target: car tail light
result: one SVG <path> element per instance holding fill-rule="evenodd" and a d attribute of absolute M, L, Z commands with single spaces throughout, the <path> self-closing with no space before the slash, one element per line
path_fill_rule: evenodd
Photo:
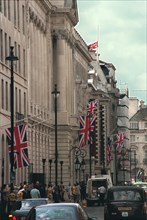
<path fill-rule="evenodd" d="M 15 216 L 11 215 L 9 215 L 9 220 L 17 220 L 17 218 Z"/>

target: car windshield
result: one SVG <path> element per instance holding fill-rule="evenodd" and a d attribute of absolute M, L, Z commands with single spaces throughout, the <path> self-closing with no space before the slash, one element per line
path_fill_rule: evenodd
<path fill-rule="evenodd" d="M 50 206 L 45 207 L 41 207 L 36 209 L 36 220 L 46 219 L 50 219 L 51 218 L 53 220 L 59 219 L 72 220 L 76 219 L 75 212 L 74 213 L 74 208 L 70 207 L 59 206 L 53 207 L 55 206 Z"/>
<path fill-rule="evenodd" d="M 130 200 L 137 201 L 141 201 L 142 199 L 142 197 L 139 191 L 129 190 L 120 190 L 118 191 L 119 190 L 110 192 L 109 199 L 112 201 L 117 201 L 128 200 L 126 201 Z"/>
<path fill-rule="evenodd" d="M 42 205 L 46 204 L 46 200 L 27 200 L 29 201 L 25 200 L 27 201 L 22 201 L 22 205 L 21 209 L 28 209 L 28 208 L 40 205 Z"/>

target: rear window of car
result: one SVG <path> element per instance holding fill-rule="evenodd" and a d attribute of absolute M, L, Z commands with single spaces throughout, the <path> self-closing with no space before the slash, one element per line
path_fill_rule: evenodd
<path fill-rule="evenodd" d="M 43 205 L 47 204 L 46 200 L 36 200 L 34 201 L 22 201 L 22 204 L 21 209 L 28 209 L 30 207 L 38 206 L 39 205 Z"/>
<path fill-rule="evenodd" d="M 111 191 L 109 195 L 109 200 L 114 201 L 120 201 L 124 200 L 128 201 L 132 200 L 130 201 L 140 201 L 142 200 L 142 196 L 140 192 L 139 191 L 129 190 L 121 190 L 117 191 Z"/>
<path fill-rule="evenodd" d="M 49 206 L 41 208 L 38 207 L 36 210 L 36 219 L 45 219 L 43 218 L 51 219 L 49 218 L 54 219 L 59 219 L 72 220 L 76 219 L 76 215 L 74 211 L 74 208 L 70 207 L 66 207 L 62 206 L 62 207 L 57 206 L 57 207 L 52 206 L 48 207 Z"/>

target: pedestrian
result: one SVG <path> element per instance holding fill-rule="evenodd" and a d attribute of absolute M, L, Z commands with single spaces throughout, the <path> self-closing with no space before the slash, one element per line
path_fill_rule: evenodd
<path fill-rule="evenodd" d="M 67 198 L 70 202 L 72 199 L 72 188 L 70 182 L 69 184 L 66 188 Z"/>
<path fill-rule="evenodd" d="M 59 203 L 59 200 L 60 190 L 58 185 L 55 185 L 53 188 L 53 199 L 55 203 Z"/>
<path fill-rule="evenodd" d="M 41 197 L 40 192 L 37 188 L 37 186 L 35 184 L 34 187 L 31 189 L 30 194 L 31 198 L 40 198 Z"/>
<path fill-rule="evenodd" d="M 65 186 L 64 188 L 63 182 L 61 182 L 60 189 L 60 199 L 61 201 L 65 201 L 64 196 L 65 190 Z"/>
<path fill-rule="evenodd" d="M 6 184 L 3 184 L 2 188 L 1 189 L 1 218 L 0 219 L 3 220 L 7 220 L 7 216 L 8 214 L 7 210 L 8 206 L 8 200 L 10 191 L 10 187 Z"/>
<path fill-rule="evenodd" d="M 53 200 L 53 189 L 52 184 L 49 183 L 48 186 L 47 192 L 47 196 L 50 202 L 51 201 Z"/>
<path fill-rule="evenodd" d="M 99 205 L 102 205 L 100 204 L 104 205 L 104 200 L 106 192 L 106 188 L 104 186 L 100 186 L 98 189 L 98 194 L 99 192 L 100 198 Z"/>

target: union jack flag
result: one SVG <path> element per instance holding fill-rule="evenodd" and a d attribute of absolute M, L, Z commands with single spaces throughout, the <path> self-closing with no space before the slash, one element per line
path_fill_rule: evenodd
<path fill-rule="evenodd" d="M 87 110 L 89 114 L 94 114 L 94 112 L 97 108 L 97 100 L 92 100 L 94 101 L 90 101 L 87 106 Z"/>
<path fill-rule="evenodd" d="M 79 143 L 80 148 L 81 147 L 82 147 L 86 145 L 88 141 L 89 142 L 90 142 L 91 144 L 92 140 L 90 136 L 90 132 L 93 132 L 94 130 L 94 122 L 96 118 L 96 115 L 92 115 L 91 117 L 87 116 L 81 116 L 79 117 L 80 127 Z"/>
<path fill-rule="evenodd" d="M 125 138 L 125 134 L 123 133 L 119 133 L 121 134 L 117 134 L 116 137 L 117 138 L 116 143 L 117 144 L 116 148 L 119 153 L 121 152 L 121 149 Z"/>
<path fill-rule="evenodd" d="M 28 166 L 29 164 L 28 151 L 28 147 L 26 135 L 26 124 L 22 124 L 24 125 L 15 126 L 14 129 L 14 167 L 16 168 L 20 168 L 24 166 Z M 6 128 L 8 129 L 5 129 L 7 135 L 9 154 L 11 154 L 11 128 Z"/>

